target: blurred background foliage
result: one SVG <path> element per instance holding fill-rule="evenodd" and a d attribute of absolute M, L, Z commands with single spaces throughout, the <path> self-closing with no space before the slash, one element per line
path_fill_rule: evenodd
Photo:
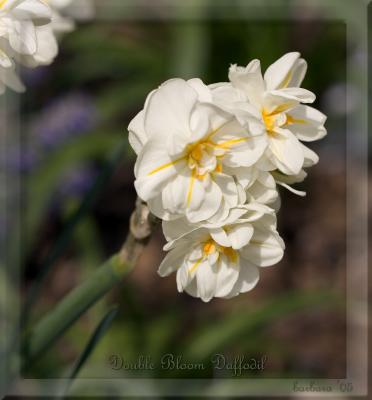
<path fill-rule="evenodd" d="M 345 117 L 357 108 L 357 95 L 346 103 L 346 24 L 321 19 L 321 9 L 309 6 L 299 9 L 290 2 L 282 2 L 282 13 L 289 18 L 257 18 L 242 6 L 237 6 L 227 13 L 214 16 L 216 9 L 205 1 L 195 12 L 195 18 L 161 18 L 154 0 L 146 18 L 126 18 L 126 9 L 117 2 L 110 12 L 121 16 L 111 20 L 100 19 L 82 24 L 73 32 L 62 38 L 59 57 L 53 65 L 23 72 L 28 91 L 21 98 L 21 137 L 12 141 L 3 163 L 10 180 L 21 178 L 21 190 L 10 195 L 1 234 L 6 239 L 9 263 L 21 263 L 22 297 L 24 325 L 31 325 L 49 310 L 74 287 L 85 280 L 105 259 L 119 248 L 125 237 L 136 196 L 133 185 L 134 154 L 128 144 L 126 126 L 143 105 L 146 95 L 164 81 L 175 76 L 184 78 L 201 77 L 207 84 L 226 80 L 230 63 L 245 65 L 253 58 L 260 58 L 264 69 L 287 51 L 300 51 L 310 65 L 304 86 L 317 94 L 316 106 L 329 116 L 327 124 L 329 136 L 311 147 L 320 154 L 320 163 L 312 169 L 303 187 L 308 193 L 307 198 L 298 198 L 289 193 L 282 192 L 283 207 L 279 214 L 279 228 L 288 248 L 280 265 L 262 271 L 260 282 L 255 290 L 231 300 L 214 300 L 207 304 L 177 292 L 174 275 L 164 280 L 157 276 L 156 270 L 163 256 L 161 232 L 157 232 L 134 271 L 125 279 L 122 285 L 92 307 L 41 359 L 25 372 L 26 376 L 36 378 L 67 377 L 79 373 L 79 377 L 216 377 L 209 361 L 213 354 L 222 353 L 229 357 L 244 355 L 246 359 L 268 357 L 264 371 L 244 371 L 242 377 L 312 377 L 337 378 L 345 375 L 345 149 L 346 140 Z M 178 355 L 191 362 L 204 362 L 207 367 L 204 371 L 166 371 L 159 368 L 161 356 L 167 353 Z M 158 367 L 152 371 L 114 369 L 110 363 L 114 354 L 122 357 L 128 364 L 137 362 L 140 356 L 149 356 Z M 219 371 L 219 376 L 232 377 L 232 371 Z M 21 220 L 16 218 L 21 194 Z M 307 19 L 295 19 L 299 13 Z"/>

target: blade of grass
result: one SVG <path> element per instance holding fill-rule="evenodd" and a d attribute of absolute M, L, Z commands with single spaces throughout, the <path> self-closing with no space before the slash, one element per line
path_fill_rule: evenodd
<path fill-rule="evenodd" d="M 61 255 L 70 241 L 77 225 L 82 221 L 84 217 L 94 204 L 99 194 L 112 175 L 112 174 L 126 150 L 126 144 L 123 142 L 114 152 L 110 160 L 104 168 L 92 187 L 85 196 L 81 204 L 68 220 L 66 226 L 61 235 L 57 240 L 47 255 L 39 270 L 40 271 L 29 291 L 21 314 L 21 320 L 22 326 L 25 326 L 32 308 L 39 296 L 40 290 L 44 283 L 47 276 L 50 272 L 55 262 Z"/>
<path fill-rule="evenodd" d="M 26 361 L 23 367 L 26 368 L 39 356 L 77 320 L 86 311 L 109 291 L 115 286 L 119 284 L 122 278 L 128 273 L 132 266 L 130 263 L 122 261 L 117 254 L 107 261 L 87 280 L 84 283 L 73 290 L 50 312 L 35 325 L 28 333 L 22 347 L 22 353 L 23 357 Z"/>
<path fill-rule="evenodd" d="M 185 358 L 195 361 L 204 360 L 222 349 L 226 345 L 230 343 L 236 343 L 240 340 L 247 340 L 260 329 L 278 319 L 309 308 L 316 308 L 334 307 L 339 305 L 340 300 L 334 293 L 326 292 L 312 292 L 296 293 L 287 294 L 277 298 L 259 309 L 249 313 L 245 310 L 236 312 L 229 317 L 214 323 L 209 322 L 198 331 L 193 336 L 187 343 L 183 344 Z M 258 331 L 258 335 L 262 334 Z"/>
<path fill-rule="evenodd" d="M 109 259 L 100 267 L 86 280 L 79 286 L 74 289 L 61 300 L 54 309 L 48 313 L 36 324 L 30 330 L 25 333 L 22 343 L 22 369 L 27 370 L 40 355 L 45 351 L 73 324 L 79 319 L 81 315 L 106 294 L 114 287 L 120 283 L 125 275 L 129 272 L 136 263 L 146 245 L 150 239 L 158 220 L 150 214 L 146 204 L 139 199 L 137 199 L 136 207 L 131 217 L 130 231 L 120 251 Z"/>
<path fill-rule="evenodd" d="M 104 336 L 111 325 L 118 312 L 118 307 L 114 306 L 111 310 L 110 309 L 100 322 L 89 339 L 83 351 L 77 361 L 68 377 L 69 381 L 64 390 L 63 395 L 60 399 L 62 400 L 66 395 L 72 384 L 74 379 L 77 377 L 81 369 L 91 355 L 101 339 Z"/>

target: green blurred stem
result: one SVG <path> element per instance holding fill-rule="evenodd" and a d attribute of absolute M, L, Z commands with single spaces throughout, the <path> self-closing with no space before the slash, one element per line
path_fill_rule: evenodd
<path fill-rule="evenodd" d="M 146 205 L 138 199 L 136 204 L 136 208 L 131 217 L 130 226 L 130 230 L 126 240 L 120 251 L 107 260 L 91 277 L 64 297 L 57 306 L 38 322 L 33 329 L 28 332 L 22 345 L 22 369 L 25 370 L 65 332 L 70 327 L 78 320 L 80 316 L 114 287 L 120 283 L 123 278 L 135 265 L 144 248 L 147 244 L 155 227 L 157 220 L 150 214 Z"/>

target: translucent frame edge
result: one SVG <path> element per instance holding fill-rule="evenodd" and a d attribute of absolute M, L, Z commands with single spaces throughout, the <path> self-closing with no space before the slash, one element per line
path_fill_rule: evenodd
<path fill-rule="evenodd" d="M 353 83 L 358 78 L 357 84 L 360 91 L 360 108 L 352 115 L 347 117 L 346 176 L 347 191 L 346 195 L 347 249 L 346 259 L 347 293 L 347 377 L 338 379 L 232 379 L 190 379 L 186 380 L 164 379 L 76 379 L 71 393 L 86 396 L 100 396 L 106 388 L 113 394 L 131 396 L 211 396 L 216 397 L 229 396 L 294 396 L 299 397 L 340 396 L 367 396 L 368 377 L 367 373 L 368 357 L 367 339 L 368 335 L 368 263 L 367 259 L 368 249 L 367 223 L 368 209 L 368 59 L 368 7 L 372 7 L 368 1 L 358 0 L 351 2 L 347 0 L 312 0 L 310 4 L 321 8 L 324 12 L 324 20 L 345 21 L 347 32 L 347 83 Z M 7 395 L 28 396 L 51 396 L 59 393 L 65 386 L 67 381 L 63 379 L 24 379 L 20 377 L 8 391 Z M 119 3 L 128 7 L 128 14 L 131 19 L 144 19 L 148 17 L 146 3 L 127 0 L 106 0 L 101 12 L 96 13 L 103 19 L 118 17 L 115 12 L 107 12 L 108 2 L 113 9 Z M 193 2 L 187 3 L 176 0 L 168 1 L 159 4 L 159 17 L 167 19 L 193 18 L 195 10 Z M 274 0 L 261 1 L 247 0 L 240 2 L 242 6 L 255 11 L 253 18 L 292 18 L 280 13 L 280 4 Z M 20 138 L 19 122 L 9 118 L 19 106 L 16 96 L 7 94 L 0 102 L 5 105 L 6 115 L 0 115 L 8 137 L 8 131 Z M 295 381 L 300 385 L 313 385 L 332 388 L 332 392 L 295 393 L 292 388 Z M 231 5 L 228 0 L 215 1 L 214 7 L 223 7 L 227 10 Z M 351 48 L 358 50 L 361 56 L 357 63 L 349 54 Z M 293 4 L 300 6 L 310 3 L 305 0 L 292 0 Z M 11 333 L 9 324 L 4 327 L 9 344 Z M 16 191 L 20 189 L 20 180 L 12 181 Z M 10 288 L 6 288 L 5 292 L 1 294 L 7 301 Z M 6 265 L 7 272 L 14 277 L 14 270 L 10 271 L 10 266 Z M 354 388 L 351 392 L 344 389 L 351 383 Z M 346 11 L 341 11 L 340 3 L 345 6 Z M 0 360 L 6 368 L 7 359 Z M 0 379 L 0 389 L 5 387 Z M 295 16 L 300 19 L 307 18 L 300 15 Z M 20 219 L 11 223 L 18 225 Z M 356 133 L 359 138 L 350 137 Z M 246 18 L 252 19 L 248 12 Z M 9 184 L 5 189 L 8 194 Z M 181 6 L 183 13 L 178 11 Z M 17 275 L 15 281 L 19 283 Z M 347 93 L 347 102 L 350 97 Z"/>

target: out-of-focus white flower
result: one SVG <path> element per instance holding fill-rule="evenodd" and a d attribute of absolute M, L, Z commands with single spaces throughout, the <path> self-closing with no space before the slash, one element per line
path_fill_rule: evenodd
<path fill-rule="evenodd" d="M 199 297 L 206 302 L 215 297 L 230 298 L 253 289 L 259 280 L 259 268 L 273 265 L 279 262 L 283 256 L 284 250 L 284 243 L 276 230 L 276 217 L 274 211 L 268 207 L 258 203 L 252 203 L 232 209 L 225 220 L 212 224 L 192 225 L 178 221 L 163 222 L 164 233 L 169 243 L 163 248 L 169 252 L 161 264 L 158 271 L 161 276 L 166 276 L 177 270 L 177 287 L 180 292 L 185 291 L 195 297 Z"/>
<path fill-rule="evenodd" d="M 0 95 L 4 93 L 7 86 L 18 92 L 24 91 L 24 87 L 22 83 L 18 77 L 15 71 L 15 66 L 13 61 L 11 57 L 2 49 L 9 46 L 4 38 L 0 38 Z"/>
<path fill-rule="evenodd" d="M 48 65 L 52 63 L 58 53 L 58 43 L 52 28 L 51 23 L 47 25 L 38 27 L 36 30 L 37 45 L 38 44 L 36 52 L 32 55 L 28 55 L 16 56 L 16 60 L 27 67 L 34 68 L 40 65 Z"/>
<path fill-rule="evenodd" d="M 88 20 L 93 18 L 95 14 L 95 9 L 94 4 L 92 0 L 49 0 L 49 3 L 53 11 L 52 22 L 52 27 L 55 33 L 64 33 L 72 31 L 75 27 L 75 20 Z"/>
<path fill-rule="evenodd" d="M 247 122 L 248 129 L 260 122 L 264 126 L 266 131 L 267 149 L 261 161 L 262 170 L 273 170 L 277 169 L 286 175 L 297 175 L 301 173 L 302 168 L 310 166 L 318 162 L 318 157 L 314 152 L 301 143 L 320 139 L 327 134 L 324 125 L 326 117 L 316 109 L 300 103 L 312 103 L 315 99 L 315 95 L 309 91 L 300 87 L 307 69 L 306 61 L 296 51 L 283 56 L 268 68 L 263 77 L 259 60 L 253 60 L 245 68 L 232 65 L 229 72 L 230 83 L 211 85 L 214 100 L 217 104 L 234 113 L 240 121 L 244 120 L 244 111 L 249 111 L 255 121 L 250 118 Z"/>
<path fill-rule="evenodd" d="M 51 19 L 51 9 L 46 3 L 40 0 L 0 0 L 0 37 L 7 40 L 11 48 L 17 53 L 27 55 L 34 55 L 37 51 L 38 45 L 36 32 L 38 27 L 48 24 Z"/>
<path fill-rule="evenodd" d="M 129 141 L 138 155 L 135 170 L 135 187 L 140 197 L 149 203 L 150 210 L 162 219 L 174 219 L 185 215 L 188 220 L 192 222 L 225 217 L 230 209 L 239 203 L 239 191 L 251 184 L 253 179 L 252 167 L 262 155 L 266 145 L 265 135 L 261 131 L 249 132 L 232 115 L 209 103 L 210 91 L 200 80 L 185 81 L 178 78 L 166 82 L 148 96 L 144 109 L 135 118 L 129 126 Z"/>
<path fill-rule="evenodd" d="M 36 66 L 42 64 L 50 64 L 57 54 L 58 48 L 56 40 L 53 33 L 50 29 L 50 24 L 52 12 L 49 6 L 45 1 L 39 0 L 0 0 L 0 92 L 3 93 L 6 85 L 18 92 L 23 91 L 24 87 L 17 75 L 15 71 L 15 61 L 23 64 L 27 66 Z"/>
<path fill-rule="evenodd" d="M 1 65 L 2 61 L 0 61 L 0 95 L 4 93 L 6 88 L 7 87 L 8 87 L 17 92 L 22 92 L 26 89 L 25 88 L 23 84 L 17 74 L 16 75 L 14 64 L 12 63 L 11 67 L 4 67 Z M 0 49 L 0 60 L 2 57 L 1 53 L 2 51 Z"/>

